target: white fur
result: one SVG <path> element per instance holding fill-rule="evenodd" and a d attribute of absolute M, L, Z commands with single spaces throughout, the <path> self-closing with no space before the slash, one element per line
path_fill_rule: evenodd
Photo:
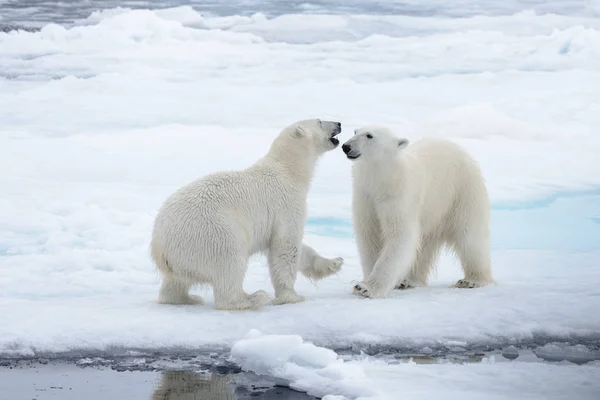
<path fill-rule="evenodd" d="M 326 152 L 335 148 L 339 142 L 333 137 L 341 131 L 341 124 L 329 121 L 305 120 L 286 127 L 273 142 L 269 152 L 253 165 L 242 171 L 213 173 L 182 187 L 168 198 L 159 211 L 155 221 L 151 244 L 151 254 L 163 278 L 158 302 L 173 304 L 186 304 L 201 303 L 203 299 L 187 294 L 191 286 L 203 283 L 213 285 L 216 309 L 242 310 L 259 308 L 271 299 L 263 290 L 250 295 L 244 292 L 242 287 L 250 256 L 257 253 L 267 254 L 271 279 L 275 292 L 274 304 L 294 303 L 305 300 L 294 289 L 297 270 L 312 279 L 321 279 L 339 271 L 343 262 L 341 258 L 327 259 L 320 256 L 311 248 L 302 242 L 306 213 L 306 198 L 318 158 Z"/>
<path fill-rule="evenodd" d="M 490 259 L 490 237 L 489 228 L 490 206 L 487 190 L 477 162 L 459 146 L 447 140 L 428 138 L 409 145 L 407 139 L 398 138 L 388 129 L 381 127 L 363 127 L 355 131 L 355 135 L 342 146 L 348 158 L 353 159 L 353 222 L 363 273 L 363 281 L 353 287 L 355 294 L 366 297 L 385 297 L 392 289 L 427 285 L 428 277 L 443 245 L 449 246 L 459 257 L 465 277 L 453 286 L 463 288 L 479 287 L 492 282 Z"/>

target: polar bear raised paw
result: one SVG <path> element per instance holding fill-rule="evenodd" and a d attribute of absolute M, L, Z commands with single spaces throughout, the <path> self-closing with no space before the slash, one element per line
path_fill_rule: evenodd
<path fill-rule="evenodd" d="M 344 261 L 343 257 L 338 257 L 331 259 L 320 256 L 314 249 L 306 244 L 303 243 L 300 258 L 299 269 L 301 273 L 312 281 L 317 281 L 337 273 L 340 271 Z"/>
<path fill-rule="evenodd" d="M 342 257 L 336 257 L 336 258 L 320 263 L 319 268 L 324 272 L 326 277 L 327 276 L 332 275 L 338 273 L 341 269 L 342 264 L 343 266 L 344 260 Z"/>
<path fill-rule="evenodd" d="M 342 257 L 336 257 L 338 258 L 330 259 L 322 258 L 315 261 L 311 268 L 302 271 L 305 276 L 318 280 L 323 278 L 337 273 L 340 271 L 344 261 Z"/>
<path fill-rule="evenodd" d="M 343 263 L 344 263 L 344 259 L 341 257 L 337 257 L 332 260 L 331 261 L 329 269 L 333 272 L 336 273 L 340 270 Z"/>

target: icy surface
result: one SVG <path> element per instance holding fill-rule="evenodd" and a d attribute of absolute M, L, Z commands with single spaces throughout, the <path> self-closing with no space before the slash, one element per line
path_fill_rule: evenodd
<path fill-rule="evenodd" d="M 260 12 L 272 17 L 284 14 L 396 14 L 421 17 L 428 16 L 460 17 L 482 15 L 510 15 L 517 11 L 528 10 L 542 14 L 553 14 L 575 16 L 600 16 L 600 3 L 596 0 L 508 0 L 504 1 L 464 0 L 449 2 L 445 0 L 432 0 L 425 2 L 410 0 L 392 0 L 376 2 L 368 0 L 297 0 L 275 1 L 253 0 L 155 0 L 151 2 L 135 0 L 94 0 L 59 2 L 55 0 L 0 0 L 0 26 L 25 26 L 31 28 L 38 28 L 49 22 L 58 22 L 68 25 L 80 17 L 98 9 L 128 8 L 137 9 L 151 8 L 160 9 L 183 5 L 189 6 L 204 14 L 236 17 L 240 15 L 247 16 Z"/>
<path fill-rule="evenodd" d="M 502 358 L 497 363 L 495 357 L 485 358 L 480 363 L 466 364 L 436 363 L 422 364 L 411 361 L 391 364 L 368 358 L 345 362 L 332 351 L 305 342 L 298 336 L 265 335 L 255 330 L 234 345 L 231 351 L 232 361 L 237 362 L 243 370 L 278 378 L 280 384 L 327 400 L 360 399 L 435 398 L 487 399 L 536 398 L 569 399 L 596 399 L 600 389 L 600 364 L 596 363 L 580 367 L 569 363 L 556 365 L 539 362 L 508 362 Z"/>
<path fill-rule="evenodd" d="M 76 17 L 71 25 L 46 24 L 37 32 L 11 31 L 0 36 L 0 356 L 33 356 L 43 354 L 84 352 L 88 355 L 157 349 L 167 351 L 226 350 L 252 327 L 274 334 L 298 335 L 320 346 L 357 349 L 372 346 L 425 350 L 564 341 L 572 346 L 600 338 L 598 310 L 600 239 L 600 135 L 600 20 L 591 2 L 584 9 L 566 2 L 547 2 L 554 14 L 528 10 L 527 2 L 499 2 L 487 12 L 461 1 L 451 19 L 443 10 L 452 6 L 446 1 L 440 12 L 394 14 L 363 8 L 345 14 L 325 1 L 318 13 L 282 9 L 275 13 L 222 12 L 211 15 L 186 7 L 157 10 L 115 8 Z M 208 301 L 205 307 L 156 305 L 159 278 L 147 254 L 153 217 L 161 202 L 178 186 L 214 170 L 243 168 L 262 156 L 279 129 L 294 121 L 312 116 L 343 121 L 342 141 L 358 126 L 369 123 L 386 123 L 414 141 L 424 134 L 448 137 L 465 146 L 481 163 L 493 202 L 493 268 L 498 285 L 469 291 L 447 288 L 462 276 L 455 260 L 444 256 L 429 287 L 393 293 L 387 300 L 361 300 L 350 296 L 353 281 L 362 278 L 350 222 L 350 164 L 339 150 L 326 155 L 319 165 L 310 194 L 306 240 L 325 256 L 343 256 L 346 261 L 341 273 L 314 286 L 300 277 L 296 287 L 310 301 L 245 313 L 216 312 L 209 289 L 194 290 Z M 264 259 L 254 258 L 245 283 L 245 290 L 272 289 Z"/>

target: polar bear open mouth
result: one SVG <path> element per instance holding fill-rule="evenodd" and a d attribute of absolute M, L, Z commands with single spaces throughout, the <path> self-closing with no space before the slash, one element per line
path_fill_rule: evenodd
<path fill-rule="evenodd" d="M 336 147 L 338 146 L 340 142 L 338 141 L 340 140 L 335 137 L 336 136 L 341 133 L 341 128 L 338 128 L 333 134 L 332 132 L 330 139 L 329 139 L 332 144 Z"/>

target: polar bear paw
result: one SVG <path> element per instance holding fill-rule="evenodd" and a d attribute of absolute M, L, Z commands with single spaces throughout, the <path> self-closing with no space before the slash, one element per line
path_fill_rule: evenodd
<path fill-rule="evenodd" d="M 249 303 L 251 304 L 251 308 L 255 309 L 259 308 L 263 306 L 271 301 L 271 297 L 270 296 L 266 291 L 263 290 L 259 290 L 248 296 Z"/>
<path fill-rule="evenodd" d="M 271 299 L 267 292 L 260 290 L 249 295 L 245 294 L 239 298 L 229 299 L 224 300 L 217 298 L 215 300 L 215 308 L 219 310 L 241 311 L 244 310 L 256 310 L 261 308 L 271 300 Z"/>
<path fill-rule="evenodd" d="M 317 281 L 329 276 L 336 274 L 340 271 L 342 266 L 344 262 L 344 258 L 338 257 L 333 259 L 329 259 L 323 258 L 316 261 L 310 267 L 305 269 L 301 269 L 301 273 L 312 281 Z"/>
<path fill-rule="evenodd" d="M 204 303 L 202 297 L 188 294 L 189 287 L 176 280 L 167 278 L 163 282 L 159 294 L 158 303 L 162 304 L 179 305 L 203 305 Z"/>
<path fill-rule="evenodd" d="M 345 260 L 341 257 L 337 257 L 329 261 L 328 269 L 330 272 L 330 274 L 334 274 L 339 272 Z"/>
<path fill-rule="evenodd" d="M 371 298 L 373 297 L 371 291 L 367 285 L 363 282 L 359 282 L 354 285 L 353 290 L 353 294 L 366 298 Z"/>
<path fill-rule="evenodd" d="M 460 279 L 451 287 L 460 288 L 477 288 L 482 286 L 479 282 L 471 280 L 465 279 Z"/>
<path fill-rule="evenodd" d="M 305 297 L 298 294 L 294 291 L 287 291 L 289 292 L 282 293 L 277 296 L 276 297 L 272 302 L 271 304 L 276 305 L 291 304 L 296 303 L 303 302 L 307 299 Z"/>
<path fill-rule="evenodd" d="M 395 289 L 399 290 L 403 290 L 410 289 L 418 287 L 410 281 L 405 279 L 401 283 L 396 286 L 395 285 Z"/>
<path fill-rule="evenodd" d="M 166 294 L 162 293 L 158 301 L 160 304 L 181 305 L 203 305 L 204 303 L 202 297 L 196 295 L 192 295 L 177 293 Z"/>
<path fill-rule="evenodd" d="M 195 305 L 203 305 L 204 303 L 203 299 L 201 296 L 195 295 L 188 295 L 184 304 Z"/>

